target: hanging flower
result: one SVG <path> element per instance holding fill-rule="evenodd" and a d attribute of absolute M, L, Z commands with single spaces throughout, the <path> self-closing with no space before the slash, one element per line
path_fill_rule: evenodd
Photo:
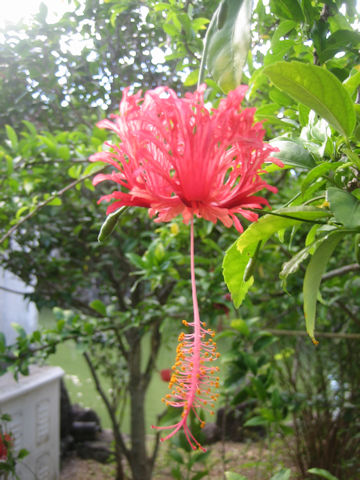
<path fill-rule="evenodd" d="M 111 115 L 112 121 L 107 119 L 100 121 L 98 127 L 111 130 L 119 136 L 121 143 L 115 145 L 107 143 L 110 150 L 97 153 L 90 157 L 90 161 L 101 161 L 112 165 L 115 169 L 112 173 L 95 175 L 94 185 L 107 180 L 116 183 L 118 188 L 108 195 L 102 196 L 99 201 L 111 202 L 107 209 L 107 215 L 124 206 L 136 206 L 148 208 L 150 217 L 155 217 L 155 222 L 168 222 L 180 214 L 185 224 L 190 223 L 190 249 L 192 292 L 194 311 L 194 322 L 184 322 L 193 332 L 180 335 L 177 356 L 169 386 L 171 391 L 164 399 L 165 403 L 183 409 L 181 420 L 175 425 L 157 428 L 172 430 L 166 438 L 170 437 L 182 428 L 192 448 L 201 447 L 186 425 L 190 410 L 197 415 L 196 408 L 212 408 L 213 401 L 218 397 L 211 391 L 218 386 L 218 378 L 214 376 L 218 368 L 210 363 L 217 358 L 215 343 L 212 339 L 213 332 L 200 321 L 196 292 L 194 258 L 194 236 L 193 217 L 200 217 L 215 223 L 219 220 L 227 227 L 234 225 L 239 232 L 244 231 L 238 215 L 250 221 L 257 221 L 258 215 L 251 209 L 258 209 L 268 204 L 266 198 L 254 194 L 265 188 L 275 193 L 278 189 L 267 184 L 262 175 L 264 162 L 273 162 L 282 167 L 281 162 L 269 155 L 276 150 L 263 142 L 264 130 L 261 123 L 254 123 L 255 109 L 249 108 L 241 109 L 241 103 L 247 90 L 247 86 L 240 86 L 221 100 L 217 109 L 207 110 L 203 97 L 205 85 L 181 99 L 169 87 L 160 87 L 146 92 L 143 98 L 140 92 L 131 96 L 126 88 L 120 106 L 120 115 Z"/>

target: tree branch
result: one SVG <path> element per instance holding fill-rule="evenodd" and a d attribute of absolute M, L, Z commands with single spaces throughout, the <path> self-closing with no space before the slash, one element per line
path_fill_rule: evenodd
<path fill-rule="evenodd" d="M 356 271 L 360 270 L 360 264 L 356 263 L 352 264 L 350 264 L 330 271 L 326 273 L 322 276 L 322 281 L 324 281 L 332 278 L 338 276 L 344 275 L 352 271 Z"/>
<path fill-rule="evenodd" d="M 96 173 L 94 172 L 91 173 L 80 178 L 72 182 L 67 186 L 51 195 L 51 196 L 42 202 L 37 205 L 34 210 L 33 210 L 22 218 L 19 222 L 12 226 L 0 239 L 0 244 L 2 243 L 9 237 L 25 222 L 31 218 L 41 209 L 47 205 L 56 198 L 61 196 L 69 190 L 73 188 L 78 184 L 91 177 Z M 96 171 L 98 173 L 104 170 L 106 166 Z"/>
<path fill-rule="evenodd" d="M 100 395 L 104 403 L 105 404 L 113 425 L 113 432 L 117 442 L 129 462 L 130 460 L 130 451 L 126 446 L 122 437 L 117 420 L 115 413 L 104 391 L 101 386 L 99 378 L 90 358 L 87 352 L 83 352 L 83 355 L 90 370 L 92 376 L 95 383 L 96 389 Z"/>
<path fill-rule="evenodd" d="M 347 339 L 360 340 L 360 334 L 356 333 L 344 333 L 338 332 L 340 333 L 326 332 L 315 332 L 315 337 L 320 337 L 329 338 L 336 339 L 334 338 Z M 276 336 L 308 336 L 307 332 L 303 330 L 295 330 L 273 329 L 266 329 L 264 330 Z"/>

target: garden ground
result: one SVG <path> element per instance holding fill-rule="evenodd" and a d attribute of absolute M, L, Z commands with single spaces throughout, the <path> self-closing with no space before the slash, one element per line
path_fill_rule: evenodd
<path fill-rule="evenodd" d="M 204 479 L 219 480 L 224 480 L 224 471 L 231 471 L 243 474 L 249 480 L 268 480 L 276 471 L 285 466 L 289 467 L 288 462 L 284 461 L 286 455 L 283 449 L 278 444 L 277 449 L 274 443 L 269 450 L 266 440 L 261 442 L 241 443 L 227 442 L 223 444 L 220 442 L 210 446 L 211 454 L 207 462 L 209 473 Z M 85 460 L 73 457 L 65 460 L 61 472 L 60 480 L 85 480 L 93 478 L 97 480 L 107 480 L 114 479 L 115 473 L 115 468 L 114 464 L 105 465 L 91 460 Z M 171 469 L 175 466 L 175 461 L 169 461 L 166 448 L 160 451 L 153 477 L 154 480 L 170 480 L 174 478 L 171 473 Z M 200 463 L 199 467 L 195 466 L 193 471 L 204 468 Z"/>

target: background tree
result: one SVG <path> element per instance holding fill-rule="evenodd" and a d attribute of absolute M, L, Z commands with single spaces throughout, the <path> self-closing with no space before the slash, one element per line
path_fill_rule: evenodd
<path fill-rule="evenodd" d="M 1 63 L 4 67 L 0 82 L 0 114 L 2 146 L 0 152 L 0 229 L 2 236 L 1 264 L 35 287 L 31 297 L 39 307 L 56 305 L 73 313 L 57 311 L 58 321 L 56 329 L 27 338 L 20 331 L 16 355 L 2 345 L 2 359 L 24 373 L 34 351 L 47 356 L 58 343 L 72 337 L 86 346 L 89 368 L 96 382 L 105 350 L 113 352 L 107 376 L 120 379 L 113 398 L 103 397 L 112 419 L 117 448 L 118 478 L 123 478 L 120 457 L 125 456 L 132 468 L 134 478 L 149 479 L 158 447 L 149 455 L 145 452 L 144 397 L 164 332 L 164 318 L 184 316 L 189 303 L 176 301 L 184 290 L 182 271 L 187 269 L 184 230 L 175 236 L 169 229 L 158 229 L 137 212 L 124 213 L 119 227 L 103 247 L 97 243 L 97 235 L 104 218 L 89 180 L 99 165 L 88 166 L 87 157 L 100 148 L 107 135 L 94 126 L 97 120 L 115 109 L 124 86 L 146 89 L 165 83 L 181 93 L 197 84 L 205 29 L 219 1 L 113 1 L 101 3 L 89 0 L 71 3 L 70 11 L 54 24 L 48 25 L 46 7 L 42 6 L 33 23 L 3 32 L 0 44 Z M 251 19 L 251 45 L 241 81 L 249 84 L 248 104 L 257 107 L 256 118 L 264 122 L 268 138 L 280 149 L 278 156 L 287 166 L 272 176 L 280 191 L 272 201 L 275 215 L 265 217 L 247 231 L 227 253 L 223 269 L 236 306 L 245 298 L 238 315 L 248 318 L 261 317 L 261 328 L 303 330 L 304 323 L 303 307 L 305 270 L 305 308 L 309 308 L 308 329 L 313 336 L 314 308 L 319 281 L 323 278 L 322 299 L 317 308 L 317 327 L 334 334 L 359 334 L 357 285 L 359 266 L 359 167 L 358 92 L 360 77 L 358 70 L 360 36 L 354 27 L 359 20 L 354 1 L 302 2 L 291 0 L 285 2 L 255 3 Z M 214 322 L 214 304 L 224 303 L 219 260 L 236 236 L 217 227 L 203 227 L 200 233 L 203 247 L 200 254 L 202 316 Z M 328 388 L 331 377 L 352 378 L 351 387 L 343 381 L 344 395 L 356 407 L 357 372 L 345 370 L 347 355 L 357 358 L 358 344 L 353 342 L 323 374 Z M 123 444 L 117 413 L 125 391 L 134 399 L 131 449 Z M 236 21 L 225 10 L 233 2 L 221 2 L 215 34 L 224 31 Z M 150 335 L 154 347 L 144 369 L 140 369 L 143 336 Z M 214 102 L 223 94 L 207 70 L 208 98 Z M 327 364 L 332 352 L 320 345 L 323 366 Z M 270 382 L 267 386 L 270 400 L 279 386 Z M 302 396 L 305 385 L 301 382 L 292 387 Z M 304 475 L 309 466 L 315 467 L 313 458 L 301 468 Z M 329 257 L 329 273 L 319 259 Z M 346 411 L 347 416 L 355 425 L 359 417 Z M 238 46 L 230 44 L 230 62 Z M 327 411 L 333 412 L 336 407 L 333 401 Z M 341 470 L 336 465 L 332 471 L 338 475 Z M 259 390 L 263 379 L 254 382 Z M 293 355 L 293 369 L 299 357 Z M 264 240 L 257 249 L 259 237 Z"/>

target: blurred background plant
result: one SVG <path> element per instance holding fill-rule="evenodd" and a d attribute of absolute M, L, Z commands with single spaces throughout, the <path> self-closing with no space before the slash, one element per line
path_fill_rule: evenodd
<path fill-rule="evenodd" d="M 17 478 L 15 468 L 16 470 L 16 464 L 28 455 L 28 451 L 24 449 L 16 450 L 12 433 L 8 428 L 8 424 L 11 420 L 10 416 L 6 414 L 2 414 L 0 417 L 0 477 L 6 480 L 9 478 Z"/>

